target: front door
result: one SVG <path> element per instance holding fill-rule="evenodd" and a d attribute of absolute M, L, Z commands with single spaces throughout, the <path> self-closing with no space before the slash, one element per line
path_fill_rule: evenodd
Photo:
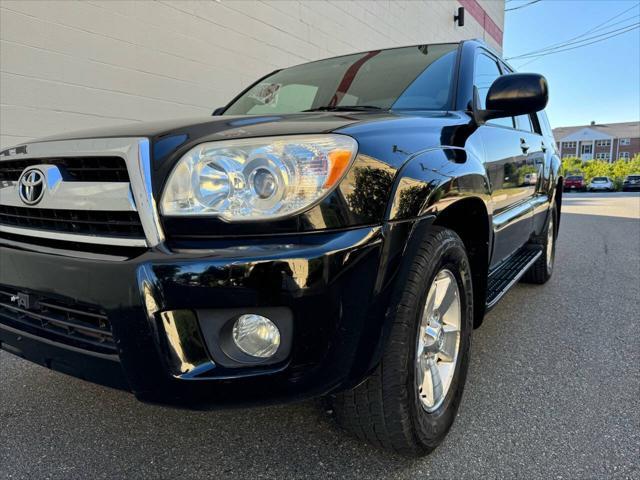
<path fill-rule="evenodd" d="M 581 147 L 581 159 L 584 160 L 592 160 L 593 158 L 593 145 L 591 144 L 582 144 Z"/>
<path fill-rule="evenodd" d="M 535 183 L 533 174 L 537 174 L 537 170 L 533 167 L 531 154 L 539 150 L 539 142 L 535 143 L 531 142 L 530 133 L 517 130 L 513 118 L 509 117 L 489 121 L 478 129 L 485 149 L 485 166 L 492 190 L 494 239 L 491 266 L 494 266 L 511 255 L 529 240 L 533 227 L 531 200 L 535 192 Z M 484 108 L 489 87 L 497 77 L 501 75 L 501 71 L 496 60 L 490 55 L 482 53 L 476 57 L 474 72 L 474 84 L 478 89 L 480 107 Z"/>

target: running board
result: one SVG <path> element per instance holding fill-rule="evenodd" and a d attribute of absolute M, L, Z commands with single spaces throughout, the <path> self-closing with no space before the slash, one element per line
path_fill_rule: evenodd
<path fill-rule="evenodd" d="M 511 256 L 490 273 L 488 278 L 487 293 L 487 310 L 492 308 L 504 295 L 526 272 L 529 268 L 542 254 L 542 247 L 538 246 L 525 246 Z"/>

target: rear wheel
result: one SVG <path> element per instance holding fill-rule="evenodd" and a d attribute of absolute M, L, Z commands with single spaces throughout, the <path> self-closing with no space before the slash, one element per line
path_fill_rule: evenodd
<path fill-rule="evenodd" d="M 382 447 L 404 454 L 419 455 L 428 453 L 442 441 L 452 424 L 461 399 L 469 361 L 469 351 L 473 312 L 471 273 L 464 245 L 458 235 L 447 229 L 434 226 L 413 259 L 407 278 L 393 312 L 392 329 L 381 362 L 367 380 L 353 389 L 337 395 L 333 400 L 337 420 L 345 428 L 360 438 Z"/>
<path fill-rule="evenodd" d="M 524 275 L 522 280 L 527 283 L 542 284 L 546 283 L 551 277 L 553 272 L 555 260 L 555 250 L 557 233 L 556 226 L 557 223 L 555 207 L 552 207 L 549 212 L 546 228 L 542 233 L 534 242 L 540 245 L 543 250 L 542 254 Z"/>

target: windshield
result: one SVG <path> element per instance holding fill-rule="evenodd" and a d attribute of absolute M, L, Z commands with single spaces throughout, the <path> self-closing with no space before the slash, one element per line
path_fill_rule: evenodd
<path fill-rule="evenodd" d="M 583 177 L 579 176 L 571 176 L 567 177 L 567 180 L 574 181 L 578 181 L 583 180 Z"/>
<path fill-rule="evenodd" d="M 593 179 L 593 183 L 606 183 L 608 180 L 608 178 L 606 177 L 594 177 Z"/>
<path fill-rule="evenodd" d="M 378 50 L 319 61 L 284 69 L 262 80 L 229 106 L 224 115 L 250 114 L 255 115 L 292 113 L 313 110 L 363 110 L 412 109 L 445 110 L 449 108 L 452 82 L 457 48 L 457 43 L 406 47 L 386 50 Z"/>

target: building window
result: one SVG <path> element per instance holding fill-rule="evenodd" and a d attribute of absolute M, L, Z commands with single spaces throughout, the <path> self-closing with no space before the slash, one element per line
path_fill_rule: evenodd
<path fill-rule="evenodd" d="M 596 153 L 596 159 L 603 160 L 609 160 L 610 156 L 609 157 L 609 153 Z"/>
<path fill-rule="evenodd" d="M 630 138 L 621 138 L 619 142 L 621 146 L 622 145 L 630 145 L 630 142 L 631 144 Z"/>
<path fill-rule="evenodd" d="M 572 158 L 576 157 L 576 154 L 574 153 L 563 153 L 562 156 L 562 158 Z"/>
<path fill-rule="evenodd" d="M 571 141 L 573 142 L 563 142 L 563 149 L 566 148 L 571 148 L 575 149 L 577 145 L 575 141 Z"/>
<path fill-rule="evenodd" d="M 630 158 L 630 152 L 620 152 L 619 157 L 620 159 L 629 160 Z"/>
<path fill-rule="evenodd" d="M 597 140 L 596 142 L 596 146 L 603 147 L 607 147 L 611 145 L 611 140 Z"/>

